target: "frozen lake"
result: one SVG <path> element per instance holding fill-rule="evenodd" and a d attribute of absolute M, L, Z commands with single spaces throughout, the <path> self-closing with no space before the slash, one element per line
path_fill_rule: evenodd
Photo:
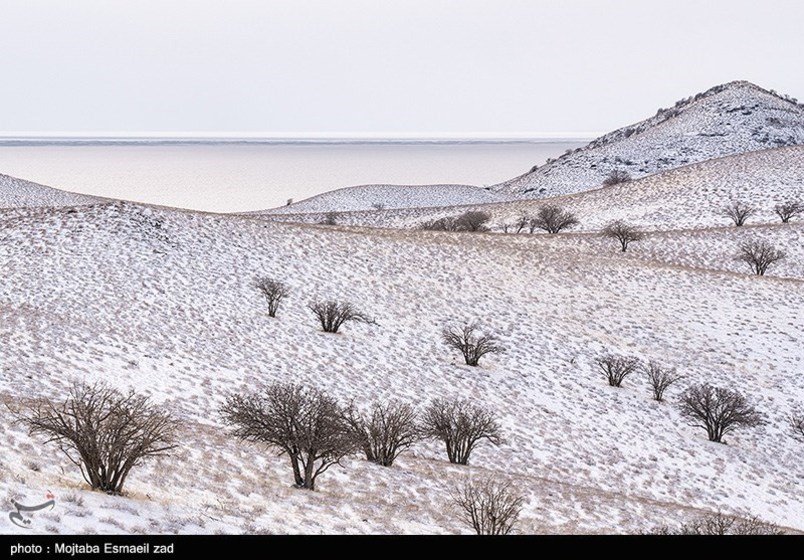
<path fill-rule="evenodd" d="M 524 142 L 374 143 L 279 143 L 273 142 L 217 143 L 213 142 L 113 144 L 0 144 L 0 173 L 75 192 L 170 206 L 220 212 L 259 210 L 283 205 L 290 197 L 297 201 L 335 188 L 372 183 L 408 184 L 454 183 L 484 186 L 501 182 L 528 171 L 535 164 L 543 164 L 547 158 L 560 156 L 565 150 L 582 146 L 586 142 L 560 141 Z"/>

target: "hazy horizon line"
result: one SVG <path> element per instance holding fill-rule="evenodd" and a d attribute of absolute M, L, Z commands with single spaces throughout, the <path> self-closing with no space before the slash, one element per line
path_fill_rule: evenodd
<path fill-rule="evenodd" d="M 520 141 L 571 140 L 585 141 L 599 136 L 603 133 L 590 131 L 568 132 L 525 132 L 515 133 L 493 132 L 429 132 L 425 133 L 407 132 L 374 132 L 370 133 L 352 132 L 332 132 L 310 133 L 286 132 L 192 131 L 108 131 L 86 132 L 64 131 L 0 131 L 0 141 L 17 140 L 168 140 L 254 140 L 277 141 L 285 140 L 298 141 L 343 140 L 382 141 L 407 140 L 427 140 L 432 141 L 447 140 L 516 140 Z"/>

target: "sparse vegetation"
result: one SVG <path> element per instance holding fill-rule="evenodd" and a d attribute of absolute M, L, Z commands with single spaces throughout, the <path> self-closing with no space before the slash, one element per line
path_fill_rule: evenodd
<path fill-rule="evenodd" d="M 735 257 L 736 260 L 744 262 L 750 266 L 752 271 L 757 275 L 763 276 L 771 265 L 787 257 L 784 252 L 776 249 L 766 241 L 762 240 L 750 240 L 740 244 L 738 253 Z"/>
<path fill-rule="evenodd" d="M 398 456 L 421 438 L 421 432 L 418 428 L 416 411 L 411 405 L 397 401 L 375 403 L 368 414 L 361 413 L 353 404 L 346 412 L 346 418 L 355 437 L 366 456 L 367 460 L 383 466 L 391 467 Z"/>
<path fill-rule="evenodd" d="M 719 512 L 702 516 L 690 522 L 684 523 L 677 528 L 672 528 L 666 525 L 656 528 L 648 534 L 659 535 L 715 536 L 736 535 L 750 536 L 767 535 L 781 535 L 786 534 L 781 528 L 773 524 L 762 521 L 757 516 L 750 516 L 745 518 L 725 514 Z"/>
<path fill-rule="evenodd" d="M 266 299 L 268 306 L 268 313 L 269 317 L 276 317 L 276 314 L 283 299 L 287 297 L 289 291 L 286 285 L 279 281 L 266 277 L 256 280 L 256 286 Z"/>
<path fill-rule="evenodd" d="M 466 365 L 473 366 L 478 366 L 480 359 L 487 354 L 501 353 L 503 349 L 495 335 L 491 334 L 480 334 L 476 322 L 462 327 L 449 326 L 442 329 L 442 340 L 449 347 L 460 351 L 464 358 Z"/>
<path fill-rule="evenodd" d="M 798 412 L 791 415 L 789 419 L 791 428 L 793 429 L 797 436 L 804 440 L 804 414 Z"/>
<path fill-rule="evenodd" d="M 804 203 L 797 200 L 791 200 L 775 206 L 774 210 L 783 223 L 787 223 L 793 218 L 804 213 Z"/>
<path fill-rule="evenodd" d="M 32 434 L 44 435 L 47 443 L 56 443 L 69 460 L 78 467 L 85 481 L 94 489 L 113 494 L 120 494 L 132 469 L 146 459 L 164 455 L 176 447 L 176 421 L 169 413 L 151 404 L 148 398 L 131 392 L 124 394 L 102 383 L 92 385 L 78 384 L 72 386 L 65 401 L 59 402 L 48 399 L 38 399 L 21 413 L 22 420 Z"/>
<path fill-rule="evenodd" d="M 318 223 L 321 225 L 333 226 L 338 224 L 338 217 L 337 213 L 333 212 L 327 212 L 324 216 Z"/>
<path fill-rule="evenodd" d="M 603 182 L 603 186 L 611 186 L 631 181 L 632 178 L 629 172 L 624 170 L 612 170 Z"/>
<path fill-rule="evenodd" d="M 722 209 L 723 214 L 731 219 L 736 227 L 741 227 L 748 221 L 746 220 L 757 213 L 756 209 L 752 206 L 739 201 L 734 201 Z"/>
<path fill-rule="evenodd" d="M 664 391 L 684 377 L 678 374 L 675 368 L 667 368 L 651 360 L 645 368 L 645 373 L 652 390 L 654 401 L 663 402 Z"/>
<path fill-rule="evenodd" d="M 341 459 L 359 449 L 359 445 L 342 409 L 335 399 L 320 390 L 290 383 L 274 383 L 258 393 L 233 394 L 228 396 L 221 410 L 223 422 L 234 428 L 234 435 L 245 441 L 262 443 L 287 455 L 290 460 L 296 487 L 314 490 L 317 478 L 332 466 L 340 464 Z"/>
<path fill-rule="evenodd" d="M 750 405 L 744 396 L 738 392 L 727 389 L 715 387 L 709 384 L 701 384 L 688 388 L 682 398 L 680 409 L 683 416 L 693 421 L 695 426 L 706 429 L 709 441 L 721 443 L 724 435 L 739 427 L 752 427 L 762 424 L 762 416 L 754 407 Z"/>
<path fill-rule="evenodd" d="M 607 225 L 603 232 L 605 236 L 616 240 L 620 243 L 622 252 L 626 252 L 630 243 L 639 241 L 644 238 L 644 234 L 635 227 L 618 220 Z"/>
<path fill-rule="evenodd" d="M 427 406 L 422 418 L 422 433 L 424 437 L 440 440 L 445 443 L 449 462 L 456 464 L 467 465 L 472 452 L 481 441 L 486 440 L 495 445 L 499 445 L 503 440 L 500 424 L 491 412 L 484 408 L 474 404 L 468 399 L 447 400 L 441 399 L 435 399 Z"/>
<path fill-rule="evenodd" d="M 511 533 L 517 521 L 524 502 L 524 497 L 514 492 L 512 485 L 508 482 L 499 482 L 490 477 L 477 481 L 466 481 L 463 486 L 455 489 L 453 493 L 453 500 L 457 507 L 462 520 L 479 535 L 506 535 Z"/>
<path fill-rule="evenodd" d="M 356 309 L 351 303 L 328 300 L 329 301 L 314 302 L 309 307 L 315 315 L 319 322 L 323 331 L 330 333 L 337 333 L 342 325 L 346 322 L 361 322 L 369 324 L 376 324 L 375 320 L 363 312 Z"/>
<path fill-rule="evenodd" d="M 420 229 L 430 231 L 472 232 L 485 232 L 490 230 L 487 224 L 491 218 L 490 214 L 480 211 L 468 211 L 461 215 L 456 217 L 449 216 L 425 222 L 420 225 Z"/>
<path fill-rule="evenodd" d="M 622 356 L 611 354 L 607 354 L 595 359 L 596 363 L 602 372 L 609 385 L 613 387 L 621 387 L 622 383 L 627 376 L 632 374 L 638 369 L 640 362 L 638 358 L 629 356 Z"/>
<path fill-rule="evenodd" d="M 531 233 L 537 229 L 541 229 L 551 234 L 556 234 L 567 228 L 571 227 L 579 223 L 575 215 L 555 205 L 547 205 L 540 207 L 536 217 L 531 220 Z"/>

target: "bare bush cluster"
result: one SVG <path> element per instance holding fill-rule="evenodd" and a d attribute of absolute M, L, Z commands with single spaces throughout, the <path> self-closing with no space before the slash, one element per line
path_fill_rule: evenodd
<path fill-rule="evenodd" d="M 722 209 L 722 213 L 733 221 L 734 225 L 741 228 L 751 216 L 755 215 L 757 211 L 755 207 L 740 201 L 734 201 Z"/>
<path fill-rule="evenodd" d="M 296 487 L 314 490 L 317 477 L 353 452 L 358 446 L 342 409 L 335 399 L 320 390 L 295 384 L 274 383 L 260 392 L 229 395 L 220 412 L 225 423 L 232 427 L 235 436 L 246 441 L 262 443 L 287 455 L 290 461 Z"/>
<path fill-rule="evenodd" d="M 689 387 L 683 395 L 680 406 L 681 414 L 693 422 L 695 426 L 706 429 L 709 441 L 721 443 L 724 435 L 741 426 L 751 427 L 762 424 L 762 416 L 747 400 L 741 393 L 732 390 L 716 387 L 709 384 L 700 384 Z"/>
<path fill-rule="evenodd" d="M 738 253 L 734 259 L 748 264 L 753 272 L 757 275 L 763 276 L 771 265 L 785 258 L 786 254 L 782 251 L 777 249 L 766 241 L 762 240 L 750 240 L 740 244 Z"/>
<path fill-rule="evenodd" d="M 503 351 L 498 339 L 495 335 L 489 333 L 483 334 L 479 333 L 477 324 L 473 323 L 462 327 L 451 326 L 445 327 L 442 331 L 442 341 L 449 347 L 461 352 L 467 365 L 472 366 L 478 366 L 480 359 L 487 354 L 499 353 Z"/>
<path fill-rule="evenodd" d="M 675 529 L 665 525 L 654 529 L 648 534 L 659 535 L 715 536 L 735 535 L 733 536 L 785 535 L 784 530 L 774 524 L 762 521 L 757 516 L 739 517 L 719 512 L 702 516 L 689 522 L 683 523 Z"/>
<path fill-rule="evenodd" d="M 175 420 L 169 413 L 150 403 L 148 398 L 131 392 L 124 394 L 102 383 L 92 385 L 76 384 L 71 387 L 67 398 L 61 402 L 48 399 L 38 399 L 21 413 L 21 418 L 31 433 L 44 435 L 47 443 L 55 443 L 71 462 L 77 466 L 86 482 L 94 489 L 113 494 L 120 494 L 132 469 L 146 459 L 164 455 L 175 448 Z"/>
<path fill-rule="evenodd" d="M 468 211 L 463 214 L 458 216 L 450 216 L 425 222 L 420 225 L 420 229 L 430 231 L 474 232 L 485 232 L 490 230 L 487 224 L 491 218 L 490 214 L 480 211 Z"/>
<path fill-rule="evenodd" d="M 375 320 L 367 314 L 359 310 L 351 303 L 332 300 L 313 302 L 309 307 L 318 320 L 323 331 L 330 333 L 337 333 L 342 325 L 347 322 L 360 322 L 370 324 L 376 324 Z"/>
<path fill-rule="evenodd" d="M 622 252 L 626 252 L 628 247 L 633 242 L 641 241 L 644 238 L 644 234 L 637 228 L 622 221 L 614 221 L 606 226 L 603 232 L 605 236 L 617 240 L 620 244 Z"/>
<path fill-rule="evenodd" d="M 283 282 L 267 277 L 263 277 L 256 280 L 256 286 L 265 298 L 268 305 L 268 313 L 269 317 L 275 317 L 281 303 L 289 294 L 289 290 Z"/>
<path fill-rule="evenodd" d="M 550 234 L 556 234 L 579 223 L 577 217 L 572 213 L 556 205 L 549 204 L 539 208 L 536 216 L 530 220 L 531 233 L 537 229 L 543 230 Z"/>
<path fill-rule="evenodd" d="M 797 200 L 789 200 L 775 206 L 774 210 L 778 217 L 781 219 L 782 223 L 787 223 L 793 218 L 804 213 L 804 202 Z"/>
<path fill-rule="evenodd" d="M 597 364 L 610 386 L 619 388 L 626 377 L 637 371 L 640 365 L 639 359 L 631 356 L 623 356 L 611 354 L 607 354 L 596 359 Z"/>
<path fill-rule="evenodd" d="M 479 535 L 506 535 L 511 533 L 521 512 L 524 502 L 524 497 L 514 491 L 512 485 L 508 482 L 502 482 L 489 477 L 478 481 L 466 481 L 463 486 L 456 488 L 453 492 L 453 500 L 459 509 L 463 522 Z"/>
<path fill-rule="evenodd" d="M 684 377 L 676 373 L 676 369 L 665 367 L 651 360 L 645 368 L 645 373 L 652 390 L 654 401 L 663 402 L 664 392 L 672 385 Z"/>
<path fill-rule="evenodd" d="M 490 411 L 465 399 L 450 400 L 436 399 L 425 408 L 422 420 L 422 431 L 425 437 L 436 439 L 441 441 L 445 444 L 449 462 L 464 465 L 468 463 L 471 454 L 478 444 L 485 440 L 495 445 L 501 444 L 503 440 L 501 427 L 498 421 Z"/>
<path fill-rule="evenodd" d="M 364 453 L 367 460 L 383 466 L 392 466 L 397 457 L 412 445 L 423 437 L 422 432 L 419 426 L 417 413 L 411 405 L 396 401 L 375 403 L 368 413 L 361 412 L 353 403 L 346 411 L 346 417 L 353 434 Z"/>
<path fill-rule="evenodd" d="M 629 172 L 624 170 L 612 170 L 603 181 L 603 186 L 612 186 L 624 183 L 633 180 Z"/>

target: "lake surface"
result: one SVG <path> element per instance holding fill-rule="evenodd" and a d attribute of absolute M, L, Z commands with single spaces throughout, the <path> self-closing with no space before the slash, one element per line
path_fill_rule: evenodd
<path fill-rule="evenodd" d="M 586 143 L 577 141 L 514 142 L 384 143 L 336 143 L 217 142 L 112 144 L 108 143 L 23 143 L 19 145 L 0 144 L 0 173 L 75 192 L 184 208 L 222 212 L 257 210 L 284 205 L 290 197 L 297 201 L 335 188 L 374 183 L 401 184 L 456 183 L 483 186 L 499 183 L 528 171 L 533 166 Z"/>

